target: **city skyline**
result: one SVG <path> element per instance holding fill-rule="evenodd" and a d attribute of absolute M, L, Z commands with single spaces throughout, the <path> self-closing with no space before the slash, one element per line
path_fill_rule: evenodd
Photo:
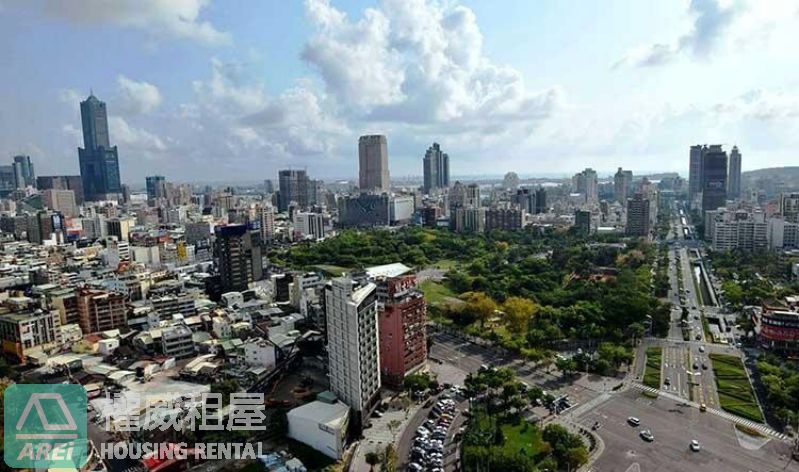
<path fill-rule="evenodd" d="M 219 2 L 153 2 L 141 10 L 105 8 L 87 0 L 68 10 L 49 0 L 22 3 L 0 2 L 3 41 L 12 45 L 0 57 L 18 73 L 5 78 L 3 100 L 16 115 L 0 125 L 0 154 L 31 156 L 40 175 L 75 175 L 74 150 L 80 142 L 78 102 L 93 91 L 109 104 L 109 130 L 119 148 L 123 182 L 142 183 L 146 174 L 159 173 L 173 180 L 200 181 L 274 178 L 280 168 L 304 168 L 322 180 L 357 176 L 357 137 L 364 134 L 385 134 L 391 141 L 389 173 L 398 178 L 422 175 L 421 159 L 431 142 L 440 142 L 452 159 L 452 176 L 498 174 L 512 169 L 523 175 L 570 175 L 588 165 L 604 173 L 621 166 L 637 172 L 686 171 L 683 148 L 696 141 L 736 144 L 748 153 L 742 170 L 795 163 L 798 85 L 789 80 L 799 66 L 789 60 L 799 18 L 796 2 L 701 2 L 664 4 L 651 8 L 629 2 L 584 4 L 579 10 L 553 3 L 508 2 L 495 11 L 480 3 L 383 2 L 310 0 L 304 3 L 252 2 L 234 8 Z M 60 42 L 42 48 L 38 32 L 58 31 Z M 550 54 L 567 37 L 572 46 L 558 54 Z M 602 9 L 603 24 L 588 23 Z M 79 50 L 82 68 L 71 67 Z M 487 86 L 480 93 L 472 86 L 479 81 Z M 623 35 L 616 34 L 622 21 L 628 27 Z M 524 41 L 517 43 L 519 29 L 526 30 Z M 545 27 L 553 19 L 562 31 Z M 757 53 L 768 46 L 768 58 Z"/>

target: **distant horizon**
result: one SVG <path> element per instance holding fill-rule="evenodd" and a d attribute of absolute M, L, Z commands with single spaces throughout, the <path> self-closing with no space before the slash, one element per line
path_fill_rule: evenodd
<path fill-rule="evenodd" d="M 278 185 L 277 178 L 249 180 L 200 180 L 184 181 L 171 179 L 165 175 L 166 180 L 172 183 L 196 185 L 209 185 L 213 186 L 232 185 L 252 186 L 263 185 L 264 180 L 271 180 L 276 189 Z M 469 174 L 465 175 L 451 175 L 451 182 L 458 180 L 466 181 L 485 180 L 503 180 L 504 174 Z M 538 179 L 557 179 L 562 180 L 569 179 L 579 170 L 573 173 L 531 174 L 517 174 L 521 180 Z M 634 178 L 661 174 L 677 174 L 684 179 L 688 179 L 688 172 L 661 171 L 637 172 L 633 170 Z M 423 177 L 421 175 L 391 176 L 392 183 L 398 181 L 421 181 Z M 357 175 L 347 178 L 341 178 L 319 179 L 328 184 L 338 182 L 352 182 L 357 184 L 358 177 Z M 743 171 L 742 174 L 772 169 L 785 168 L 794 168 L 799 169 L 799 165 L 789 166 L 765 167 Z M 608 172 L 597 171 L 598 178 L 605 179 L 611 178 L 616 171 Z M 138 189 L 140 185 L 143 189 L 143 184 L 136 183 Z M 315 176 L 309 173 L 309 178 L 315 178 Z M 123 181 L 128 186 L 131 182 Z"/>

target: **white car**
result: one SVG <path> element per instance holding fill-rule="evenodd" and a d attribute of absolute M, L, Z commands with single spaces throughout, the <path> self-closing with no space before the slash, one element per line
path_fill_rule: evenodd
<path fill-rule="evenodd" d="M 701 447 L 699 442 L 697 441 L 699 440 L 692 440 L 690 443 L 690 449 L 695 452 L 699 452 Z"/>
<path fill-rule="evenodd" d="M 705 351 L 705 347 L 703 346 L 699 346 L 699 351 L 700 353 L 704 353 Z"/>

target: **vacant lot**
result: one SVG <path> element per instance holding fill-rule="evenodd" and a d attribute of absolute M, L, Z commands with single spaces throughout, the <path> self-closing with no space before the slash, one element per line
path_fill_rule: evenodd
<path fill-rule="evenodd" d="M 660 389 L 661 379 L 662 348 L 658 347 L 651 347 L 646 350 L 646 362 L 643 383 L 645 385 L 656 389 Z"/>
<path fill-rule="evenodd" d="M 737 415 L 758 422 L 763 422 L 763 418 L 740 358 L 736 356 L 720 354 L 709 354 L 713 365 L 721 409 Z"/>

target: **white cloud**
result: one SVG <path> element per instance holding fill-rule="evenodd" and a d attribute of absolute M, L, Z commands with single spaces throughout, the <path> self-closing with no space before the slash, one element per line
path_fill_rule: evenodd
<path fill-rule="evenodd" d="M 225 63 L 217 59 L 212 59 L 210 77 L 204 80 L 195 80 L 193 85 L 197 102 L 180 105 L 178 115 L 191 130 L 216 131 L 217 136 L 203 135 L 196 145 L 204 147 L 207 154 L 227 155 L 223 165 L 243 167 L 256 167 L 265 159 L 291 164 L 296 158 L 311 158 L 328 155 L 334 148 L 337 141 L 349 132 L 336 116 L 334 105 L 324 95 L 317 92 L 310 81 L 300 80 L 292 87 L 275 96 L 268 95 L 262 83 L 254 83 L 248 79 L 248 65 L 244 63 Z"/>
<path fill-rule="evenodd" d="M 167 147 L 162 138 L 144 129 L 131 126 L 125 119 L 117 116 L 111 116 L 109 119 L 109 130 L 113 143 L 117 143 L 122 148 L 127 148 L 125 152 L 133 151 L 132 154 L 139 152 L 143 152 L 149 155 L 153 153 L 158 153 L 166 151 Z"/>
<path fill-rule="evenodd" d="M 121 106 L 129 112 L 137 114 L 147 114 L 155 110 L 162 102 L 162 97 L 158 88 L 154 85 L 144 81 L 138 82 L 121 75 L 117 77 L 117 86 L 122 99 Z"/>
<path fill-rule="evenodd" d="M 622 66 L 635 66 L 642 67 L 663 65 L 683 57 L 704 60 L 710 59 L 711 55 L 726 47 L 733 47 L 738 49 L 759 38 L 768 37 L 776 24 L 781 22 L 796 21 L 797 0 L 771 0 L 767 1 L 749 0 L 691 0 L 688 9 L 689 26 L 681 35 L 669 42 L 638 46 L 615 64 L 614 68 Z"/>
<path fill-rule="evenodd" d="M 317 66 L 330 92 L 334 93 L 346 106 L 366 107 L 396 103 L 404 98 L 401 88 L 404 78 L 404 72 L 401 66 L 399 53 L 389 45 L 389 21 L 383 13 L 374 9 L 365 10 L 363 18 L 356 23 L 347 22 L 346 16 L 330 5 L 328 0 L 311 0 L 306 2 L 307 11 L 310 18 L 319 29 L 318 34 L 307 43 L 302 53 L 304 59 Z"/>
<path fill-rule="evenodd" d="M 71 124 L 66 124 L 62 126 L 62 130 L 63 134 L 69 138 L 73 142 L 76 147 L 83 145 L 83 140 L 82 131 Z"/>
<path fill-rule="evenodd" d="M 200 101 L 211 104 L 215 102 L 224 103 L 228 109 L 222 112 L 232 109 L 242 110 L 248 112 L 255 112 L 264 106 L 266 98 L 262 84 L 243 84 L 240 72 L 244 65 L 230 62 L 226 63 L 216 58 L 211 58 L 212 69 L 210 79 L 206 81 L 194 81 L 193 86 L 194 90 Z"/>
<path fill-rule="evenodd" d="M 379 9 L 367 9 L 359 20 L 351 21 L 327 0 L 306 0 L 307 14 L 316 27 L 316 34 L 304 47 L 303 58 L 318 69 L 330 95 L 336 98 L 341 107 L 351 109 L 349 114 L 366 120 L 446 127 L 457 120 L 460 129 L 480 129 L 484 132 L 491 132 L 502 124 L 519 123 L 526 128 L 550 116 L 557 107 L 560 93 L 556 87 L 540 92 L 527 89 L 520 73 L 515 69 L 494 64 L 482 51 L 482 37 L 474 13 L 466 7 L 453 4 L 441 5 L 423 0 L 384 0 Z"/>
<path fill-rule="evenodd" d="M 14 2 L 8 5 L 20 8 L 37 8 L 54 17 L 77 23 L 98 25 L 111 24 L 144 30 L 155 37 L 167 37 L 191 40 L 210 45 L 228 44 L 231 40 L 229 34 L 219 31 L 210 23 L 200 19 L 201 12 L 208 6 L 210 0 L 85 0 L 75 1 L 53 0 L 26 0 L 22 2 Z"/>
<path fill-rule="evenodd" d="M 59 100 L 63 103 L 69 104 L 77 106 L 78 103 L 85 98 L 81 94 L 80 92 L 74 89 L 62 89 L 58 91 L 58 96 Z"/>

